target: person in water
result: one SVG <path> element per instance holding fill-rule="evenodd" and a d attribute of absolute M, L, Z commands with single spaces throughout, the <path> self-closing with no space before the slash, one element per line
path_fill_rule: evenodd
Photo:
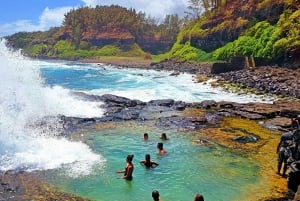
<path fill-rule="evenodd" d="M 162 133 L 160 137 L 161 140 L 169 140 L 169 139 L 166 134 L 167 133 Z"/>
<path fill-rule="evenodd" d="M 161 142 L 160 141 L 157 145 L 158 153 L 162 155 L 164 155 L 168 152 L 163 148 L 163 143 Z"/>
<path fill-rule="evenodd" d="M 204 198 L 202 194 L 196 194 L 194 197 L 194 201 L 204 201 Z"/>
<path fill-rule="evenodd" d="M 144 141 L 148 141 L 149 140 L 149 136 L 148 133 L 144 133 Z"/>
<path fill-rule="evenodd" d="M 126 165 L 125 170 L 117 171 L 117 173 L 124 173 L 124 177 L 123 175 L 122 179 L 131 180 L 132 180 L 133 176 L 132 176 L 133 174 L 134 166 L 132 162 L 134 155 L 128 155 L 126 159 Z"/>
<path fill-rule="evenodd" d="M 141 160 L 140 163 L 146 167 L 149 168 L 153 168 L 159 165 L 157 162 L 153 161 L 151 161 L 151 157 L 150 154 L 146 154 L 145 156 L 145 160 Z"/>
<path fill-rule="evenodd" d="M 153 189 L 152 194 L 153 201 L 163 201 L 158 197 L 160 196 L 159 191 L 155 190 L 154 191 Z"/>

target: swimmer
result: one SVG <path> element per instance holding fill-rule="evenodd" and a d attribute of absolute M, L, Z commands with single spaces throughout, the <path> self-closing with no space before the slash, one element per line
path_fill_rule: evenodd
<path fill-rule="evenodd" d="M 153 201 L 162 201 L 159 197 L 160 195 L 158 191 L 157 190 L 153 190 L 152 193 L 152 195 Z"/>
<path fill-rule="evenodd" d="M 203 195 L 199 194 L 196 194 L 194 198 L 194 201 L 204 201 L 204 199 Z"/>
<path fill-rule="evenodd" d="M 144 141 L 150 140 L 149 139 L 148 133 L 144 133 Z"/>
<path fill-rule="evenodd" d="M 160 137 L 161 140 L 169 140 L 169 139 L 166 135 L 166 133 L 162 133 Z"/>
<path fill-rule="evenodd" d="M 117 171 L 115 172 L 118 173 L 124 173 L 124 176 L 120 178 L 128 180 L 132 180 L 133 177 L 132 176 L 134 168 L 134 166 L 132 162 L 134 155 L 128 155 L 126 159 L 126 165 L 125 170 Z"/>
<path fill-rule="evenodd" d="M 141 160 L 140 163 L 146 167 L 149 168 L 154 168 L 159 165 L 159 164 L 154 161 L 151 161 L 151 159 L 150 154 L 146 154 L 145 156 L 145 160 Z"/>
<path fill-rule="evenodd" d="M 160 141 L 157 145 L 158 153 L 162 155 L 164 155 L 168 152 L 163 148 L 163 143 L 161 142 Z"/>

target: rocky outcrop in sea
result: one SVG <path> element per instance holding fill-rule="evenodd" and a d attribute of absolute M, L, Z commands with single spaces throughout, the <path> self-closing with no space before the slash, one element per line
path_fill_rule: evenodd
<path fill-rule="evenodd" d="M 200 102 L 188 103 L 181 101 L 176 101 L 172 99 L 166 99 L 152 100 L 148 102 L 144 102 L 139 100 L 132 100 L 127 98 L 109 94 L 106 94 L 101 96 L 89 95 L 81 93 L 77 93 L 78 96 L 93 101 L 103 102 L 102 108 L 105 110 L 104 116 L 97 118 L 86 118 L 64 117 L 65 127 L 72 131 L 77 128 L 96 124 L 101 122 L 137 121 L 141 122 L 148 121 L 155 121 L 155 125 L 160 128 L 186 130 L 197 130 L 210 125 L 217 125 L 223 117 L 237 117 L 264 122 L 261 124 L 268 128 L 278 130 L 285 130 L 291 127 L 291 118 L 293 118 L 300 114 L 300 101 L 276 101 L 272 104 L 266 103 L 238 103 L 225 101 L 217 102 L 213 100 L 207 100 Z M 203 115 L 199 116 L 193 115 L 182 115 L 182 111 L 203 109 Z"/>

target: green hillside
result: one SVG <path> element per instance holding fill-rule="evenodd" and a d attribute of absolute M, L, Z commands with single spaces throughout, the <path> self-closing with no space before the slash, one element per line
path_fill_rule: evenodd
<path fill-rule="evenodd" d="M 155 18 L 152 18 L 141 12 L 137 12 L 133 9 L 128 9 L 115 5 L 110 6 L 84 7 L 71 10 L 65 14 L 63 25 L 60 27 L 53 28 L 48 31 L 27 33 L 25 32 L 17 33 L 7 37 L 8 44 L 14 48 L 21 48 L 24 54 L 33 57 L 62 58 L 65 59 L 96 58 L 103 56 L 126 56 L 149 57 L 150 54 L 157 54 L 168 51 L 176 40 L 177 35 L 183 22 L 177 15 L 167 15 L 162 23 L 157 24 Z"/>
<path fill-rule="evenodd" d="M 279 64 L 286 63 L 290 63 L 299 66 L 300 60 L 300 2 L 296 0 L 280 0 L 274 1 L 266 0 L 260 1 L 252 0 L 246 1 L 232 0 L 208 12 L 201 18 L 196 20 L 189 26 L 182 29 L 177 38 L 176 42 L 168 53 L 163 56 L 168 59 L 176 57 L 183 60 L 206 61 L 226 60 L 235 56 L 249 56 L 260 57 Z"/>
<path fill-rule="evenodd" d="M 300 66 L 300 2 L 296 0 L 251 0 L 247 1 L 233 0 L 200 0 L 188 2 L 200 2 L 205 9 L 205 13 L 198 13 L 194 19 L 181 19 L 176 15 L 167 15 L 162 23 L 157 23 L 154 18 L 146 17 L 145 13 L 137 12 L 133 9 L 127 9 L 116 5 L 108 6 L 97 6 L 96 8 L 84 7 L 72 10 L 66 14 L 63 25 L 45 32 L 19 33 L 6 37 L 10 46 L 22 49 L 24 54 L 33 57 L 40 57 L 70 59 L 91 58 L 95 59 L 108 56 L 150 58 L 154 55 L 161 60 L 175 58 L 180 60 L 197 62 L 204 61 L 215 61 L 226 60 L 236 56 L 250 56 L 262 58 L 273 63 Z M 194 12 L 196 7 L 190 7 Z"/>

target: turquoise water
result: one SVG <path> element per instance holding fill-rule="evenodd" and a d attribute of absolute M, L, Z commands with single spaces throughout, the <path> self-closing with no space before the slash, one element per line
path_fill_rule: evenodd
<path fill-rule="evenodd" d="M 150 140 L 146 142 L 142 139 L 144 130 L 126 127 L 127 128 L 118 128 L 95 132 L 95 133 L 84 134 L 83 140 L 97 153 L 102 155 L 106 161 L 99 165 L 91 175 L 77 178 L 73 178 L 69 176 L 64 176 L 60 171 L 49 174 L 51 182 L 65 190 L 91 199 L 107 201 L 112 200 L 116 201 L 127 200 L 152 200 L 151 193 L 153 189 L 159 189 L 162 199 L 167 200 L 192 200 L 194 194 L 200 192 L 204 194 L 206 200 L 223 201 L 239 200 L 239 197 L 248 186 L 257 182 L 258 166 L 250 160 L 238 155 L 229 152 L 225 149 L 217 145 L 211 146 L 200 145 L 192 142 L 193 136 L 178 132 L 173 132 L 169 131 L 167 134 L 171 139 L 167 141 L 163 141 L 165 149 L 169 152 L 164 156 L 158 155 L 156 151 L 156 144 L 161 141 L 159 138 L 161 131 L 157 130 L 153 130 L 149 132 Z M 133 162 L 135 167 L 132 181 L 126 181 L 122 179 L 118 179 L 121 175 L 114 172 L 124 168 L 127 154 L 134 154 L 134 158 Z M 148 152 L 152 159 L 160 164 L 158 167 L 150 169 L 145 168 L 138 163 Z"/>
<path fill-rule="evenodd" d="M 205 83 L 195 83 L 192 74 L 181 74 L 178 76 L 170 76 L 171 72 L 148 70 L 144 70 L 125 68 L 119 68 L 112 66 L 101 64 L 83 64 L 77 63 L 60 61 L 62 62 L 41 62 L 39 65 L 43 79 L 44 79 L 47 86 L 53 87 L 57 86 L 74 91 L 81 91 L 93 95 L 102 95 L 107 93 L 122 96 L 133 99 L 138 99 L 144 101 L 149 101 L 155 99 L 159 99 L 168 98 L 182 101 L 191 102 L 207 100 L 226 101 L 244 102 L 271 101 L 254 95 L 246 95 L 242 96 L 232 93 L 225 92 L 220 89 L 213 88 Z"/>
<path fill-rule="evenodd" d="M 17 52 L 11 53 L 5 45 L 5 41 L 0 40 L 0 57 L 1 61 L 0 72 L 2 76 L 0 88 L 0 171 L 15 170 L 40 172 L 49 182 L 66 191 L 96 200 L 110 201 L 127 200 L 151 200 L 151 193 L 153 189 L 158 189 L 161 193 L 161 197 L 165 200 L 192 200 L 193 195 L 198 192 L 203 193 L 207 200 L 219 201 L 238 200 L 248 187 L 258 184 L 257 165 L 251 160 L 229 152 L 225 149 L 216 145 L 212 147 L 197 145 L 192 143 L 193 135 L 171 131 L 162 131 L 142 125 L 138 126 L 126 124 L 113 128 L 100 131 L 86 131 L 72 140 L 60 135 L 63 128 L 59 119 L 49 119 L 44 127 L 37 126 L 36 122 L 48 116 L 54 117 L 60 115 L 76 117 L 102 117 L 101 103 L 80 99 L 71 92 L 82 92 L 93 95 L 113 94 L 145 101 L 167 98 L 189 102 L 207 100 L 245 102 L 263 102 L 258 96 L 243 96 L 212 88 L 208 84 L 194 83 L 192 74 L 181 74 L 177 77 L 169 76 L 170 72 L 130 69 L 121 69 L 116 67 L 99 64 L 81 64 L 76 62 L 31 60 L 23 57 Z M 117 178 L 116 170 L 124 169 L 125 163 L 125 157 L 131 153 L 135 155 L 134 160 L 135 168 L 133 181 L 129 182 Z M 165 147 L 169 153 L 163 157 L 156 155 L 156 145 L 158 141 L 158 137 L 162 132 L 166 132 L 172 140 L 165 142 Z M 161 164 L 156 168 L 149 170 L 144 169 L 139 163 L 147 152 L 151 154 L 152 158 Z M 143 132 L 148 132 L 150 136 L 150 141 L 146 143 L 141 140 Z"/>

